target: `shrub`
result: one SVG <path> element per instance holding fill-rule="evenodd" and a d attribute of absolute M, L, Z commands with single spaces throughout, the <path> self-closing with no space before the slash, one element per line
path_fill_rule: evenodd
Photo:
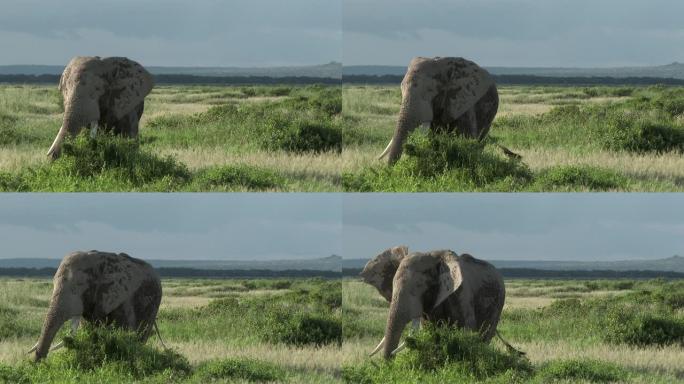
<path fill-rule="evenodd" d="M 644 152 L 653 152 L 684 151 L 684 129 L 673 122 L 662 119 L 657 119 L 631 114 L 620 110 L 608 112 L 603 124 L 597 125 L 599 140 L 605 149 L 630 151 L 639 153 Z"/>
<path fill-rule="evenodd" d="M 535 188 L 541 190 L 575 189 L 582 188 L 591 190 L 600 191 L 619 189 L 623 189 L 627 187 L 628 179 L 610 170 L 590 166 L 564 165 L 558 165 L 542 171 L 536 176 L 534 183 Z"/>
<path fill-rule="evenodd" d="M 346 191 L 419 191 L 500 190 L 522 189 L 532 178 L 532 173 L 526 165 L 518 160 L 506 158 L 488 149 L 485 143 L 445 134 L 425 135 L 413 134 L 405 145 L 405 153 L 393 167 L 367 168 L 356 174 L 344 173 L 342 180 Z"/>
<path fill-rule="evenodd" d="M 20 316 L 19 311 L 13 309 L 0 306 L 0 339 L 15 338 L 29 335 L 33 332 L 27 325 L 25 321 L 22 321 Z"/>
<path fill-rule="evenodd" d="M 225 360 L 216 360 L 202 363 L 195 371 L 193 378 L 198 379 L 202 382 L 213 381 L 223 379 L 241 379 L 256 382 L 270 382 L 283 381 L 284 373 L 280 368 L 274 365 L 252 359 L 227 359 Z"/>
<path fill-rule="evenodd" d="M 141 343 L 136 333 L 108 327 L 100 327 L 87 324 L 73 337 L 67 335 L 64 339 L 64 344 L 67 350 L 58 357 L 62 358 L 59 363 L 65 366 L 83 371 L 91 371 L 102 367 L 107 364 L 115 364 L 126 369 L 125 371 L 138 378 L 170 370 L 179 376 L 187 376 L 191 371 L 190 365 L 185 357 L 169 349 L 162 351 L 150 346 Z"/>
<path fill-rule="evenodd" d="M 541 379 L 541 382 L 547 382 L 557 380 L 578 380 L 603 383 L 608 382 L 617 382 L 627 379 L 627 372 L 622 368 L 614 364 L 600 361 L 590 360 L 570 360 L 564 361 L 560 361 L 554 361 L 543 365 L 539 370 L 535 376 L 536 379 Z"/>
<path fill-rule="evenodd" d="M 285 180 L 276 172 L 268 169 L 247 165 L 227 165 L 208 168 L 200 171 L 196 174 L 193 180 L 194 189 L 201 190 L 230 190 L 240 188 L 251 190 L 262 190 L 280 187 L 284 186 Z"/>
<path fill-rule="evenodd" d="M 342 341 L 342 325 L 340 320 L 328 314 L 302 313 L 302 312 L 291 314 L 286 310 L 281 311 L 274 311 L 269 314 L 268 326 L 264 331 L 264 338 L 268 341 L 274 343 L 282 343 L 295 346 L 310 345 L 321 346 L 331 344 L 341 345 Z"/>
<path fill-rule="evenodd" d="M 660 346 L 674 344 L 679 344 L 684 346 L 684 321 L 675 317 L 664 313 L 645 313 L 623 307 L 615 307 L 609 310 L 606 320 L 604 339 L 610 342 L 617 343 L 622 343 L 639 346 L 654 345 Z"/>
<path fill-rule="evenodd" d="M 262 145 L 268 149 L 273 150 L 283 150 L 296 153 L 313 152 L 317 153 L 333 151 L 340 153 L 342 148 L 342 134 L 340 129 L 334 125 L 332 121 L 328 119 L 322 118 L 316 121 L 306 118 L 296 118 L 293 116 L 275 116 L 265 122 L 264 135 L 262 141 Z"/>

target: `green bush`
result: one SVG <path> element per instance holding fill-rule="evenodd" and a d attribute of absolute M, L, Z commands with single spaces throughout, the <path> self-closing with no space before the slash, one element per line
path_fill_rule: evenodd
<path fill-rule="evenodd" d="M 678 344 L 684 346 L 684 320 L 676 318 L 674 315 L 662 313 L 649 313 L 631 309 L 622 306 L 611 308 L 606 317 L 604 339 L 609 342 L 616 343 L 622 343 L 639 346 L 656 345 L 661 346 L 665 345 Z"/>
<path fill-rule="evenodd" d="M 554 361 L 544 364 L 539 370 L 535 376 L 536 379 L 542 382 L 548 382 L 558 380 L 578 380 L 602 383 L 624 381 L 627 377 L 627 371 L 617 365 L 605 362 L 585 359 L 586 360 L 564 360 Z"/>
<path fill-rule="evenodd" d="M 676 123 L 668 120 L 655 118 L 627 112 L 622 110 L 608 111 L 605 118 L 601 120 L 602 124 L 597 124 L 597 136 L 605 149 L 630 151 L 639 153 L 652 152 L 684 151 L 684 129 Z"/>
<path fill-rule="evenodd" d="M 403 351 L 392 361 L 384 362 L 378 367 L 371 363 L 355 366 L 343 367 L 343 379 L 349 383 L 377 383 L 398 382 L 403 383 L 416 382 L 473 381 L 491 380 L 503 382 L 519 381 L 532 375 L 533 369 L 529 361 L 519 356 L 502 352 L 491 345 L 482 342 L 478 334 L 450 327 L 428 325 L 415 335 L 406 338 L 407 349 Z"/>
<path fill-rule="evenodd" d="M 216 360 L 205 362 L 198 366 L 192 378 L 202 382 L 214 381 L 222 379 L 240 379 L 255 382 L 272 382 L 283 381 L 284 373 L 278 366 L 252 359 L 226 359 L 224 360 Z"/>
<path fill-rule="evenodd" d="M 578 188 L 586 189 L 596 191 L 601 191 L 623 189 L 627 187 L 628 183 L 628 179 L 610 170 L 590 166 L 562 165 L 558 165 L 542 171 L 535 177 L 534 188 L 541 190 L 558 190 L 569 189 L 574 190 Z"/>
<path fill-rule="evenodd" d="M 282 150 L 296 153 L 315 152 L 315 153 L 332 151 L 337 152 L 341 152 L 342 146 L 342 134 L 340 129 L 336 127 L 332 120 L 322 117 L 317 121 L 307 118 L 298 118 L 291 116 L 276 115 L 266 120 L 264 127 L 264 137 L 261 144 L 266 148 L 272 150 Z"/>
<path fill-rule="evenodd" d="M 229 165 L 208 168 L 200 171 L 193 177 L 193 189 L 202 190 L 232 190 L 238 188 L 242 188 L 250 190 L 262 190 L 283 187 L 285 183 L 285 179 L 274 171 L 268 169 L 247 165 Z"/>
<path fill-rule="evenodd" d="M 487 147 L 486 143 L 446 134 L 425 135 L 412 134 L 406 144 L 402 158 L 393 167 L 367 168 L 356 174 L 344 173 L 342 179 L 345 190 L 366 192 L 373 191 L 447 191 L 480 190 L 490 191 L 520 189 L 532 180 L 532 173 L 526 165 L 519 160 L 501 157 L 492 146 Z"/>
<path fill-rule="evenodd" d="M 321 346 L 331 344 L 341 345 L 342 341 L 342 325 L 340 320 L 332 315 L 327 314 L 309 313 L 300 313 L 290 314 L 286 309 L 282 311 L 274 311 L 266 315 L 269 319 L 267 328 L 263 331 L 266 340 L 273 343 L 281 343 L 298 346 L 309 345 Z"/>
<path fill-rule="evenodd" d="M 29 335 L 33 333 L 31 329 L 27 326 L 26 321 L 22 321 L 19 311 L 11 308 L 0 306 L 0 339 L 16 338 Z"/>
<path fill-rule="evenodd" d="M 169 349 L 162 351 L 150 346 L 141 343 L 136 333 L 113 328 L 95 326 L 87 324 L 73 337 L 69 336 L 64 337 L 65 352 L 59 354 L 59 364 L 83 371 L 91 371 L 101 368 L 107 364 L 115 364 L 135 377 L 139 378 L 170 370 L 180 377 L 189 375 L 191 371 L 190 365 L 185 357 Z"/>

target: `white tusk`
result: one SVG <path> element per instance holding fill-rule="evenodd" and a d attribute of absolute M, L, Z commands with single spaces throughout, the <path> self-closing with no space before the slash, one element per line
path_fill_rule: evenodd
<path fill-rule="evenodd" d="M 371 357 L 377 353 L 382 347 L 385 341 L 385 337 L 382 338 L 382 339 L 376 347 L 369 355 L 369 357 Z"/>
<path fill-rule="evenodd" d="M 55 151 L 59 151 L 59 149 L 66 133 L 66 130 L 63 125 L 61 126 L 59 131 L 47 153 L 48 156 L 52 156 Z"/>
<path fill-rule="evenodd" d="M 49 349 L 49 351 L 53 351 L 59 349 L 63 347 L 63 343 L 65 342 L 61 341 L 59 343 L 53 346 Z"/>
<path fill-rule="evenodd" d="M 412 320 L 412 327 L 413 327 L 412 331 L 418 331 L 420 328 L 420 319 L 417 318 Z"/>
<path fill-rule="evenodd" d="M 36 350 L 39 343 L 40 342 L 36 342 L 36 344 L 26 353 L 29 354 L 35 351 Z"/>
<path fill-rule="evenodd" d="M 423 133 L 427 133 L 429 131 L 431 124 L 431 122 L 423 122 L 421 125 L 421 129 Z"/>
<path fill-rule="evenodd" d="M 393 141 L 393 137 L 389 142 L 387 146 L 383 152 L 379 155 L 378 160 L 382 159 L 388 153 Z"/>
<path fill-rule="evenodd" d="M 71 333 L 73 336 L 76 332 L 79 326 L 81 319 L 81 317 L 79 316 L 73 316 L 71 320 Z"/>
<path fill-rule="evenodd" d="M 391 355 L 395 355 L 396 354 L 405 348 L 405 342 L 402 342 L 395 350 L 391 352 Z"/>
<path fill-rule="evenodd" d="M 98 126 L 97 122 L 92 122 L 90 126 L 90 136 L 91 138 L 95 138 L 97 134 Z"/>

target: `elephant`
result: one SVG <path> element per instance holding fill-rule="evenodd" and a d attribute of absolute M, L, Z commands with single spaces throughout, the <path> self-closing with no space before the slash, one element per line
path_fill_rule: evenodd
<path fill-rule="evenodd" d="M 140 119 L 144 109 L 144 99 L 151 91 L 154 85 L 152 75 L 139 63 L 124 57 L 111 57 L 107 58 L 78 56 L 72 59 L 63 71 L 58 85 L 64 100 L 64 113 L 62 125 L 47 154 L 52 159 L 59 157 L 62 143 L 67 134 L 75 136 L 85 127 L 89 127 L 92 138 L 96 135 L 98 128 L 126 137 L 137 138 Z"/>
<path fill-rule="evenodd" d="M 92 323 L 136 331 L 140 341 L 145 342 L 155 328 L 159 337 L 156 319 L 162 296 L 162 289 L 160 279 L 153 267 L 144 261 L 132 257 L 124 253 L 110 253 L 93 250 L 86 252 L 72 252 L 64 257 L 57 270 L 53 280 L 54 287 L 48 310 L 39 340 L 29 352 L 35 351 L 35 362 L 47 357 L 48 352 L 61 347 L 63 342 L 49 348 L 57 332 L 67 320 L 71 318 L 71 333 L 76 331 L 82 319 Z"/>
<path fill-rule="evenodd" d="M 418 125 L 429 128 L 434 132 L 454 133 L 480 141 L 486 137 L 497 112 L 499 101 L 498 93 L 493 77 L 484 69 L 473 62 L 463 58 L 447 57 L 437 57 L 433 58 L 415 57 L 411 61 L 401 84 L 402 100 L 397 124 L 392 139 L 379 157 L 380 160 L 388 154 L 388 164 L 392 165 L 400 158 L 406 138 Z"/>
<path fill-rule="evenodd" d="M 407 246 L 397 246 L 384 251 L 368 262 L 360 274 L 364 282 L 374 286 L 378 291 L 390 304 L 384 337 L 370 355 L 374 355 L 383 347 L 383 355 L 385 359 L 390 359 L 403 348 L 404 344 L 398 346 L 401 334 L 410 320 L 414 329 L 419 328 L 421 322 L 441 323 L 477 332 L 483 341 L 488 342 L 496 334 L 509 349 L 515 351 L 498 333 L 496 329 L 501 316 L 505 298 L 505 289 L 502 277 L 491 264 L 467 254 L 458 255 L 450 250 L 438 250 L 425 253 L 415 252 L 409 254 Z"/>

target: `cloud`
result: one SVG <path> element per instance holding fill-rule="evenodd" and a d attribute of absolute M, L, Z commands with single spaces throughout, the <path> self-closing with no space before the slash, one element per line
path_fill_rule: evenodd
<path fill-rule="evenodd" d="M 147 65 L 258 66 L 319 64 L 334 60 L 341 60 L 341 6 L 337 0 L 296 0 L 285 2 L 274 0 L 246 1 L 196 0 L 190 5 L 184 0 L 156 0 L 138 1 L 128 0 L 106 1 L 68 0 L 49 2 L 33 0 L 22 1 L 12 0 L 3 4 L 3 11 L 0 15 L 0 50 L 14 53 L 0 64 L 64 64 L 71 56 L 93 54 L 134 56 Z"/>
<path fill-rule="evenodd" d="M 680 48 L 684 31 L 679 16 L 684 10 L 684 3 L 671 0 L 658 0 L 650 2 L 611 0 L 598 2 L 586 0 L 571 1 L 557 0 L 482 0 L 478 1 L 456 0 L 432 0 L 428 2 L 403 0 L 346 0 L 344 8 L 344 64 L 386 64 L 405 65 L 411 57 L 420 55 L 463 56 L 475 59 L 484 65 L 495 66 L 583 66 L 654 65 L 684 59 L 684 49 Z"/>

